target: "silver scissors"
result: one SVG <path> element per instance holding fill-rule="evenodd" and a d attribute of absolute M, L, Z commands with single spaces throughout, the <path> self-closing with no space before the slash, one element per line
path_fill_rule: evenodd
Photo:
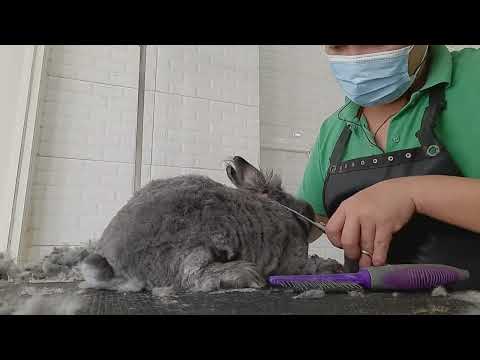
<path fill-rule="evenodd" d="M 325 232 L 326 224 L 318 222 L 316 222 L 312 220 L 298 212 L 292 209 L 291 208 L 280 203 L 278 203 L 278 204 L 294 213 L 295 214 L 300 217 L 304 220 L 310 223 L 320 229 L 321 231 Z"/>

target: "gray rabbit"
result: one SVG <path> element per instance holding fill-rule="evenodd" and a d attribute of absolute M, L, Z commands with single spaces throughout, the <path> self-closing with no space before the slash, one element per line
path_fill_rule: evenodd
<path fill-rule="evenodd" d="M 141 284 L 141 288 L 151 289 L 155 287 L 170 286 L 178 290 L 203 291 L 249 287 L 260 288 L 266 286 L 266 276 L 277 274 L 307 274 L 342 271 L 341 265 L 334 260 L 308 256 L 308 241 L 311 225 L 277 203 L 284 204 L 313 220 L 314 214 L 312 207 L 283 191 L 279 177 L 266 175 L 237 155 L 226 167 L 227 175 L 236 188 L 227 187 L 206 177 L 195 175 L 181 176 L 153 181 L 138 191 L 114 217 L 104 231 L 95 251 L 83 263 L 82 272 L 87 284 L 96 282 L 107 283 L 122 279 L 126 281 L 134 280 Z"/>

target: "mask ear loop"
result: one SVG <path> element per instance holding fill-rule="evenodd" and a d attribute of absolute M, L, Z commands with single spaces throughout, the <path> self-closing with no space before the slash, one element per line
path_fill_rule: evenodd
<path fill-rule="evenodd" d="M 427 45 L 427 46 L 421 61 L 414 73 L 412 74 L 413 80 L 412 78 L 412 82 L 415 81 L 416 77 L 417 77 L 420 70 L 424 64 L 427 57 L 427 56 L 429 49 L 429 45 Z M 413 50 L 413 47 L 412 48 Z"/>

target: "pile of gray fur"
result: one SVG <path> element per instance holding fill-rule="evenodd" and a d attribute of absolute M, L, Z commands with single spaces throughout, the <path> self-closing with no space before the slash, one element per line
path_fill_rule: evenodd
<path fill-rule="evenodd" d="M 83 280 L 79 267 L 81 263 L 93 250 L 93 246 L 85 247 L 64 247 L 56 248 L 39 262 L 22 266 L 17 264 L 4 253 L 0 253 L 0 286 L 10 283 L 24 283 L 22 284 L 49 282 L 71 282 Z M 39 289 L 32 287 L 24 287 L 18 294 L 0 295 L 0 315 L 73 315 L 81 309 L 82 303 L 79 296 L 73 295 L 64 295 L 62 289 L 54 289 L 49 291 L 45 289 Z"/>
<path fill-rule="evenodd" d="M 55 282 L 66 282 L 83 280 L 79 267 L 81 263 L 93 250 L 93 245 L 86 247 L 68 247 L 54 248 L 52 252 L 37 263 L 27 264 L 23 266 L 19 266 L 11 259 L 6 255 L 0 252 L 0 280 L 6 280 L 12 282 L 40 282 L 44 281 Z"/>

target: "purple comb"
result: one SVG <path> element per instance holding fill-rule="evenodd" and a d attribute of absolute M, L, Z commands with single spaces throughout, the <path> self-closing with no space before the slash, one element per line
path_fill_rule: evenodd
<path fill-rule="evenodd" d="M 366 267 L 355 273 L 326 274 L 312 275 L 301 275 L 271 276 L 267 279 L 271 285 L 276 286 L 289 287 L 301 290 L 316 289 L 322 289 L 329 292 L 339 291 L 339 292 L 365 289 L 378 290 L 413 290 L 430 289 L 468 279 L 469 275 L 468 271 L 445 265 L 431 264 L 403 264 L 399 265 L 390 265 L 375 267 Z"/>

